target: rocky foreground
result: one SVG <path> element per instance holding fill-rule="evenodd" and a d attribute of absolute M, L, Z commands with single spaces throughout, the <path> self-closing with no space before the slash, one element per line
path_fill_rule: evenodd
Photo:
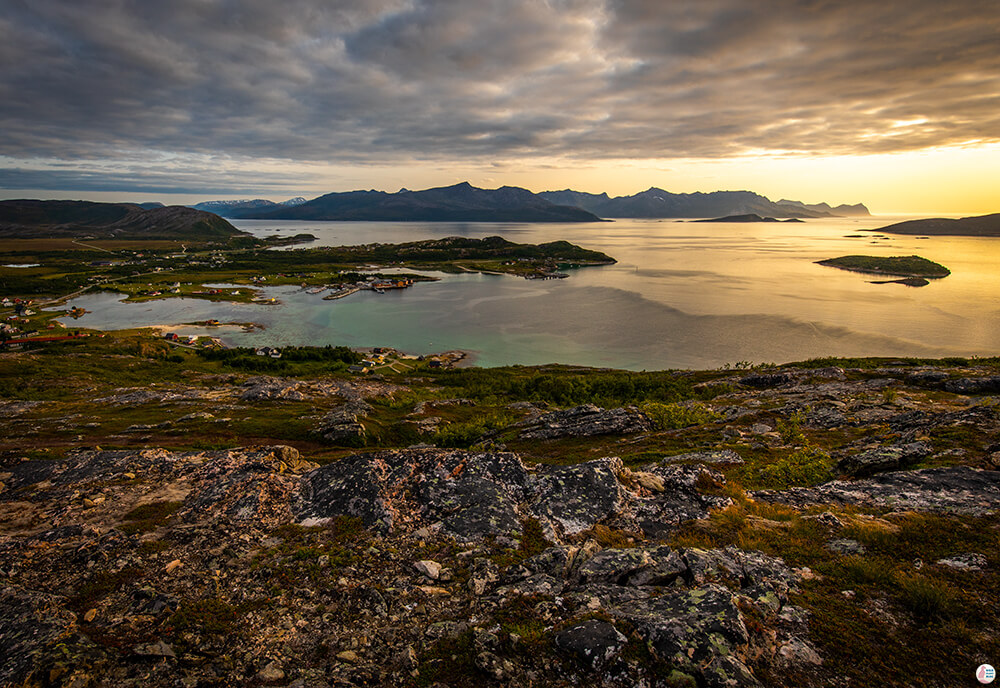
<path fill-rule="evenodd" d="M 541 403 L 512 402 L 507 427 L 487 429 L 472 449 L 364 447 L 314 462 L 309 452 L 285 444 L 196 450 L 165 447 L 77 448 L 44 460 L 9 452 L 0 473 L 0 686 L 681 686 L 864 685 L 844 659 L 844 648 L 890 685 L 910 685 L 878 646 L 905 637 L 934 663 L 953 644 L 965 663 L 995 659 L 999 481 L 997 376 L 912 367 L 861 373 L 843 369 L 777 370 L 711 380 L 722 392 L 702 404 L 672 408 L 681 428 L 664 430 L 663 408 L 577 406 L 556 411 Z M 376 401 L 409 390 L 402 382 L 309 381 L 260 377 L 226 383 L 118 390 L 100 403 L 119 410 L 152 403 L 174 410 L 176 420 L 133 426 L 122 437 L 220 419 L 189 404 L 300 403 L 335 398 L 312 413 L 316 437 L 365 444 L 381 408 Z M 397 422 L 430 439 L 449 422 L 438 414 L 473 411 L 475 401 L 438 398 L 396 412 Z M 630 448 L 655 441 L 692 445 L 639 462 Z M 48 402 L 10 401 L 2 409 L 9 419 L 37 413 Z M 950 685 L 951 675 L 910 664 L 921 685 Z M 556 447 L 577 460 L 538 461 Z"/>

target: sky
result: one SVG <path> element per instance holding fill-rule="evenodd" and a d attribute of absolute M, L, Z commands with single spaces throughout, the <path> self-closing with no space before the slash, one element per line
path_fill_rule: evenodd
<path fill-rule="evenodd" d="M 0 38 L 0 198 L 70 198 L 188 203 L 217 198 L 284 198 L 358 189 L 419 189 L 467 181 L 482 187 L 513 185 L 537 191 L 570 188 L 625 196 L 654 186 L 674 192 L 750 189 L 769 197 L 835 204 L 865 202 L 875 214 L 982 214 L 1000 211 L 1000 5 L 996 0 L 776 0 L 754 3 L 743 0 L 182 0 L 2 0 Z"/>

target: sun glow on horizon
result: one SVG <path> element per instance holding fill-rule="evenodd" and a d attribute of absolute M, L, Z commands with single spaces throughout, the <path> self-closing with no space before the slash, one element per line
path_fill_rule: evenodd
<path fill-rule="evenodd" d="M 216 166 L 220 172 L 232 175 L 231 192 L 157 189 L 91 190 L 0 189 L 0 197 L 136 202 L 157 200 L 169 204 L 189 204 L 212 199 L 257 197 L 280 200 L 299 195 L 309 198 L 332 192 L 365 189 L 396 191 L 401 188 L 422 189 L 467 181 L 479 187 L 520 186 L 535 192 L 568 189 L 626 197 L 654 186 L 675 193 L 748 190 L 775 200 L 786 199 L 834 205 L 864 203 L 874 215 L 965 216 L 1000 213 L 1000 142 L 932 148 L 901 153 L 827 156 L 806 156 L 761 151 L 738 157 L 712 159 L 592 160 L 557 158 L 528 158 L 486 161 L 414 161 L 406 165 L 312 163 L 304 167 L 300 162 L 197 158 L 192 166 Z M 165 162 L 155 161 L 145 169 L 153 172 L 162 166 L 165 175 L 184 162 L 173 159 Z M 105 163 L 101 169 L 127 181 L 129 169 Z M 198 186 L 197 173 L 190 186 Z"/>

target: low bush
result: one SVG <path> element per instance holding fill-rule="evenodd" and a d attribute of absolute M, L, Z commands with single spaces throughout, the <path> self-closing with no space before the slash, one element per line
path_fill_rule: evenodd
<path fill-rule="evenodd" d="M 950 615 L 955 607 L 956 596 L 948 584 L 919 574 L 898 573 L 896 579 L 902 603 L 921 621 L 929 621 L 941 619 Z"/>
<path fill-rule="evenodd" d="M 670 403 L 648 402 L 640 405 L 640 409 L 651 421 L 656 429 L 661 430 L 677 429 L 719 421 L 722 416 L 701 403 Z"/>
<path fill-rule="evenodd" d="M 793 452 L 787 456 L 766 464 L 747 467 L 741 472 L 742 482 L 748 487 L 770 489 L 784 489 L 795 486 L 810 486 L 831 480 L 833 476 L 833 461 L 827 453 L 817 447 L 804 447 Z"/>

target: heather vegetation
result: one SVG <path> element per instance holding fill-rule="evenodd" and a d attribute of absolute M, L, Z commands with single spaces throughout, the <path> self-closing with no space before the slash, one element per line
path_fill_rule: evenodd
<path fill-rule="evenodd" d="M 664 657 L 649 640 L 630 596 L 650 594 L 644 609 L 732 592 L 749 600 L 716 613 L 737 615 L 755 645 L 727 649 L 765 686 L 832 686 L 831 675 L 853 684 L 909 685 L 914 675 L 938 685 L 960 684 L 968 666 L 1000 651 L 994 639 L 998 528 L 988 477 L 999 462 L 1000 420 L 993 395 L 1000 391 L 996 359 L 825 359 L 790 365 L 695 371 L 634 372 L 570 367 L 453 368 L 392 353 L 366 375 L 347 371 L 362 355 L 345 347 L 284 347 L 278 360 L 249 349 L 185 349 L 145 331 L 128 331 L 0 354 L 0 388 L 3 533 L 10 538 L 91 538 L 62 529 L 43 536 L 48 503 L 100 527 L 111 558 L 81 569 L 69 557 L 78 544 L 39 567 L 10 554 L 12 585 L 35 589 L 57 582 L 88 643 L 114 664 L 123 651 L 206 657 L 201 673 L 237 646 L 235 665 L 251 676 L 358 676 L 361 669 L 403 685 L 502 685 L 496 675 L 572 676 L 582 667 L 569 648 L 579 633 L 614 628 L 624 639 L 616 660 L 631 679 L 699 685 L 704 669 Z M 388 518 L 406 522 L 387 532 L 362 509 L 317 526 L 288 511 L 302 500 L 326 510 L 338 489 L 352 505 L 386 504 Z M 763 581 L 785 566 L 795 583 L 789 592 L 753 592 L 725 566 L 705 579 L 700 558 L 718 562 L 734 553 Z M 791 632 L 769 604 L 808 620 L 796 629 L 796 660 L 780 660 L 774 634 Z M 302 652 L 284 654 L 273 641 L 290 618 L 299 623 Z M 490 528 L 488 537 L 468 542 L 436 528 Z M 562 602 L 533 584 L 540 576 L 583 606 Z M 669 574 L 664 546 L 683 557 L 683 574 Z M 318 479 L 351 465 L 347 486 Z M 78 669 L 93 659 L 73 644 L 66 651 Z M 488 504 L 509 500 L 516 510 L 510 520 Z M 434 578 L 413 568 L 425 560 L 441 567 Z M 415 637 L 407 629 L 420 627 L 440 635 Z M 692 616 L 691 643 L 703 636 Z M 250 541 L 233 535 L 250 527 Z"/>

